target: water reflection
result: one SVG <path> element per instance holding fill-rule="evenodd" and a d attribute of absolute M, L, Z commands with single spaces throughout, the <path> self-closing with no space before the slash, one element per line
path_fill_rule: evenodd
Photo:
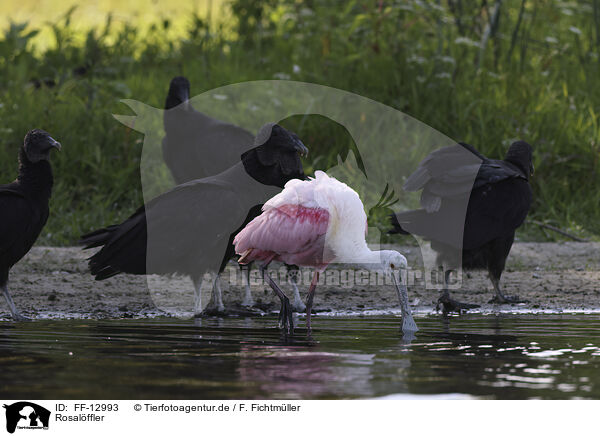
<path fill-rule="evenodd" d="M 293 338 L 282 337 L 272 318 L 180 320 L 58 321 L 23 323 L 0 323 L 0 398 L 220 398 L 358 398 L 408 394 L 420 395 L 457 394 L 488 398 L 600 398 L 600 315 L 492 315 L 465 315 L 458 317 L 427 316 L 419 319 L 420 330 L 414 339 L 402 338 L 397 317 L 357 318 L 322 318 L 309 340 L 300 329 Z"/>
<path fill-rule="evenodd" d="M 347 354 L 285 348 L 273 348 L 267 349 L 248 346 L 240 353 L 240 363 L 238 374 L 241 382 L 255 385 L 261 392 L 260 396 L 278 398 L 328 398 L 353 396 L 358 391 L 368 396 L 372 395 L 371 380 L 371 369 L 375 355 L 363 354 Z"/>

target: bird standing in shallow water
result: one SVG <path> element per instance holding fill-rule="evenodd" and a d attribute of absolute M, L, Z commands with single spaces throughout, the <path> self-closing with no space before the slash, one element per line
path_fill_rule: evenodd
<path fill-rule="evenodd" d="M 37 239 L 49 216 L 49 201 L 53 184 L 53 176 L 51 166 L 49 162 L 50 151 L 54 149 L 61 150 L 61 145 L 43 130 L 36 129 L 29 131 L 25 137 L 23 146 L 19 152 L 19 163 L 18 176 L 14 182 L 0 186 L 0 287 L 14 319 L 19 320 L 28 320 L 19 313 L 10 295 L 8 288 L 8 276 L 10 268 L 20 260 L 30 249 Z"/>
<path fill-rule="evenodd" d="M 492 302 L 504 303 L 521 302 L 518 297 L 505 296 L 500 289 L 499 282 L 508 255 L 513 243 L 516 229 L 524 222 L 532 202 L 532 192 L 528 181 L 534 170 L 532 162 L 532 147 L 524 141 L 517 141 L 511 145 L 504 160 L 488 159 L 468 144 L 460 144 L 435 151 L 425 158 L 417 169 L 405 182 L 404 189 L 411 192 L 422 189 L 421 202 L 423 209 L 399 213 L 391 216 L 394 229 L 389 233 L 417 234 L 431 241 L 431 246 L 438 254 L 437 263 L 455 267 L 458 258 L 462 257 L 462 268 L 467 269 L 487 269 L 496 294 Z M 445 285 L 437 305 L 443 305 L 444 312 L 458 311 L 479 306 L 459 302 L 450 298 L 447 286 L 450 268 L 444 274 Z M 465 225 L 462 239 L 451 226 L 459 221 Z M 478 169 L 474 180 L 469 175 L 473 170 L 473 165 L 477 165 Z M 469 198 L 466 215 L 464 210 L 465 198 Z"/>
<path fill-rule="evenodd" d="M 283 191 L 264 204 L 262 214 L 249 223 L 234 239 L 235 248 L 241 264 L 256 261 L 262 262 L 261 271 L 281 301 L 280 323 L 287 332 L 293 331 L 293 321 L 288 299 L 272 278 L 264 274 L 268 264 L 273 260 L 295 265 L 315 267 L 306 302 L 306 323 L 309 334 L 311 330 L 311 312 L 315 290 L 320 275 L 330 263 L 342 263 L 351 264 L 371 270 L 381 270 L 392 276 L 400 299 L 403 321 L 403 331 L 416 332 L 417 328 L 410 311 L 406 286 L 396 280 L 394 273 L 406 268 L 407 264 L 405 257 L 393 250 L 372 251 L 368 248 L 365 238 L 367 220 L 363 205 L 357 193 L 343 183 L 321 171 L 316 171 L 315 177 L 308 180 L 292 180 L 287 183 Z"/>

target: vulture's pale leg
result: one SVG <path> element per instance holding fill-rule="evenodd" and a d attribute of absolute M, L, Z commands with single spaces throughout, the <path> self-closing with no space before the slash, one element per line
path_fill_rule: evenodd
<path fill-rule="evenodd" d="M 448 280 L 452 270 L 447 270 L 444 274 L 444 287 L 438 300 L 436 306 L 436 311 L 438 311 L 441 304 L 442 308 L 442 312 L 445 314 L 451 312 L 456 312 L 461 313 L 461 311 L 481 307 L 477 304 L 463 303 L 455 300 L 451 298 L 448 288 Z"/>
<path fill-rule="evenodd" d="M 319 272 L 315 271 L 310 285 L 307 297 L 306 304 L 306 319 L 307 335 L 310 336 L 312 330 L 311 327 L 311 313 L 314 299 L 314 295 L 319 278 Z"/>
<path fill-rule="evenodd" d="M 221 273 L 216 273 L 214 277 L 213 288 L 212 296 L 211 301 L 212 304 L 215 308 L 217 312 L 225 312 L 225 307 L 222 300 L 221 279 L 220 280 Z"/>
<path fill-rule="evenodd" d="M 202 294 L 201 290 L 203 281 L 201 276 L 201 278 L 193 279 L 194 289 L 194 316 L 197 317 L 201 316 L 203 308 L 202 305 Z"/>
<path fill-rule="evenodd" d="M 30 319 L 20 314 L 15 305 L 13 300 L 9 293 L 8 288 L 6 282 L 2 287 L 3 293 L 10 310 L 12 317 L 17 321 L 29 321 Z"/>
<path fill-rule="evenodd" d="M 490 303 L 525 303 L 528 301 L 520 299 L 518 296 L 507 296 L 502 293 L 499 283 L 500 279 L 499 277 L 492 277 L 490 273 L 490 279 L 493 285 L 496 294 L 490 301 Z"/>
<path fill-rule="evenodd" d="M 306 309 L 306 307 L 300 296 L 299 289 L 297 284 L 299 273 L 299 269 L 294 266 L 288 266 L 287 275 L 291 284 L 293 291 L 293 301 L 291 306 L 294 311 L 300 312 L 304 312 Z"/>
<path fill-rule="evenodd" d="M 241 304 L 246 307 L 250 307 L 254 306 L 255 302 L 253 298 L 251 293 L 250 282 L 250 265 L 245 265 L 240 267 L 242 271 L 242 281 L 244 281 L 244 276 L 246 280 L 244 284 L 245 286 L 245 292 L 243 300 Z"/>
<path fill-rule="evenodd" d="M 280 327 L 284 329 L 287 334 L 293 333 L 293 315 L 288 298 L 270 276 L 267 272 L 267 268 L 270 261 L 266 261 L 260 268 L 263 278 L 267 280 L 270 286 L 279 298 L 281 302 L 281 307 L 279 317 L 279 321 Z"/>

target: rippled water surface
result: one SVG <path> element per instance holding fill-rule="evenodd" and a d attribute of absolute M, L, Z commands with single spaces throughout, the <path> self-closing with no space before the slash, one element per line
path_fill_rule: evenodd
<path fill-rule="evenodd" d="M 71 399 L 79 398 L 130 399 L 144 398 L 203 399 L 269 398 L 314 399 L 383 397 L 408 398 L 421 395 L 460 394 L 482 398 L 514 399 L 543 398 L 553 399 L 590 398 L 600 399 L 600 314 L 564 315 L 465 315 L 449 318 L 430 316 L 415 318 L 421 329 L 414 339 L 403 338 L 399 331 L 400 319 L 392 316 L 355 318 L 315 317 L 312 339 L 307 339 L 301 327 L 291 339 L 286 339 L 274 327 L 276 320 L 272 318 L 246 319 L 75 321 L 47 321 L 23 323 L 0 322 L 0 398 Z"/>

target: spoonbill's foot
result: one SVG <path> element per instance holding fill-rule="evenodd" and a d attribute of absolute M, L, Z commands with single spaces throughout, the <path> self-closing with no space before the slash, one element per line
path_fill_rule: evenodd
<path fill-rule="evenodd" d="M 287 335 L 292 334 L 294 329 L 293 314 L 289 300 L 287 298 L 281 300 L 282 304 L 281 309 L 279 315 L 279 326 Z"/>
<path fill-rule="evenodd" d="M 290 306 L 288 310 L 288 326 L 287 333 L 289 334 L 293 334 L 294 332 L 294 316 L 293 311 Z"/>
<path fill-rule="evenodd" d="M 526 303 L 528 303 L 528 300 L 521 299 L 519 296 L 503 296 L 495 295 L 488 303 L 501 304 Z"/>
<path fill-rule="evenodd" d="M 294 328 L 293 321 L 293 315 L 288 297 L 283 292 L 270 275 L 266 274 L 266 269 L 271 261 L 272 257 L 262 264 L 260 268 L 263 278 L 268 281 L 269 285 L 275 293 L 281 302 L 281 306 L 279 314 L 279 325 L 284 331 L 288 335 L 292 333 Z"/>
<path fill-rule="evenodd" d="M 317 313 L 311 308 L 310 311 L 310 315 L 307 310 L 306 313 L 306 337 L 311 339 L 312 335 L 312 315 Z"/>
<path fill-rule="evenodd" d="M 439 311 L 440 306 L 442 306 L 442 311 L 444 314 L 452 312 L 462 313 L 460 312 L 480 307 L 480 305 L 468 303 L 463 303 L 455 300 L 449 297 L 449 295 L 442 295 L 438 300 L 436 306 L 436 311 Z"/>

